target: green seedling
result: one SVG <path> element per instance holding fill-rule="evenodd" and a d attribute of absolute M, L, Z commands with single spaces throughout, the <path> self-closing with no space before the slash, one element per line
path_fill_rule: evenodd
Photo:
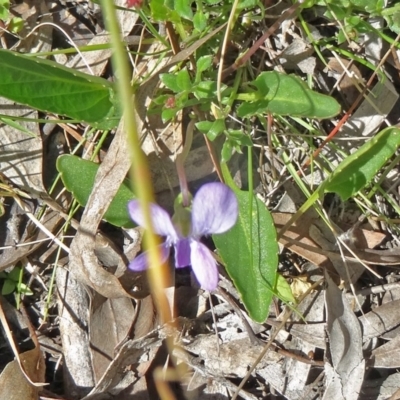
<path fill-rule="evenodd" d="M 1 293 L 3 295 L 7 295 L 15 292 L 19 295 L 25 294 L 29 296 L 34 294 L 26 284 L 22 283 L 22 279 L 23 271 L 21 267 L 14 267 L 12 271 L 8 273 L 4 271 L 0 272 L 0 279 L 4 279 L 2 288 Z"/>
<path fill-rule="evenodd" d="M 61 173 L 61 178 L 67 190 L 73 194 L 75 198 L 82 207 L 86 206 L 89 197 L 92 191 L 99 165 L 93 162 L 85 160 L 73 155 L 62 155 L 57 160 L 57 170 Z M 104 215 L 104 219 L 111 224 L 120 227 L 130 228 L 134 226 L 128 214 L 127 207 L 127 203 L 135 197 L 130 184 L 129 180 L 125 179 L 111 203 L 108 209 Z"/>
<path fill-rule="evenodd" d="M 371 182 L 375 175 L 395 152 L 400 144 L 400 129 L 395 127 L 388 127 L 380 132 L 362 146 L 354 153 L 341 162 L 332 174 L 318 188 L 299 209 L 297 213 L 293 216 L 281 230 L 278 236 L 281 237 L 287 229 L 319 199 L 323 197 L 324 193 L 336 193 L 344 201 L 355 195 L 359 191 Z"/>

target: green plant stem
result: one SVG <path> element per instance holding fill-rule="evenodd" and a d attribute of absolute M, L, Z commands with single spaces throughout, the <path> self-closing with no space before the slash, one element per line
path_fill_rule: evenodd
<path fill-rule="evenodd" d="M 249 229 L 249 237 L 252 238 L 253 236 L 252 232 L 253 224 L 253 205 L 254 195 L 253 191 L 254 187 L 253 180 L 253 164 L 252 151 L 252 147 L 248 146 L 247 148 L 248 158 L 248 179 L 249 201 L 249 222 L 250 220 Z M 254 265 L 253 243 L 254 242 L 250 241 L 250 265 Z"/>
<path fill-rule="evenodd" d="M 112 60 L 118 75 L 117 83 L 120 102 L 123 108 L 124 124 L 124 128 L 127 134 L 129 147 L 131 152 L 132 168 L 133 181 L 135 185 L 135 190 L 141 206 L 146 227 L 145 245 L 148 250 L 149 264 L 149 274 L 152 294 L 162 323 L 164 323 L 171 320 L 171 313 L 163 290 L 168 284 L 168 277 L 165 266 L 163 266 L 160 252 L 158 247 L 159 243 L 154 233 L 153 223 L 151 219 L 150 208 L 150 203 L 153 202 L 153 194 L 151 184 L 151 178 L 145 155 L 141 149 L 140 140 L 140 132 L 137 131 L 137 126 L 135 112 L 131 112 L 134 104 L 134 94 L 130 83 L 131 79 L 126 54 L 120 35 L 120 29 L 116 18 L 114 2 L 105 0 L 101 0 L 103 13 L 106 17 L 105 23 L 110 34 L 111 43 L 114 51 Z"/>
<path fill-rule="evenodd" d="M 185 141 L 182 152 L 176 157 L 176 162 L 175 162 L 179 180 L 182 196 L 182 202 L 184 207 L 190 207 L 190 192 L 189 192 L 187 180 L 184 168 L 184 163 L 188 155 L 192 145 L 193 137 L 193 133 L 195 122 L 194 118 L 189 122 L 186 133 Z"/>

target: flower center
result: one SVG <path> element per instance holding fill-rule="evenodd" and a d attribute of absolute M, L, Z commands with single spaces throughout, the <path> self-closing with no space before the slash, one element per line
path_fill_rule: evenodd
<path fill-rule="evenodd" d="M 181 200 L 179 195 L 175 201 L 174 208 L 175 212 L 172 218 L 173 223 L 175 227 L 182 237 L 189 237 L 191 230 L 191 207 L 184 207 Z"/>

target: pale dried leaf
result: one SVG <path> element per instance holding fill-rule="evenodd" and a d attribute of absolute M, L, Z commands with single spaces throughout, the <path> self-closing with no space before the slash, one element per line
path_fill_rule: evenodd
<path fill-rule="evenodd" d="M 17 45 L 18 51 L 21 52 L 31 53 L 51 51 L 52 43 L 52 36 L 53 26 L 46 24 L 53 21 L 52 13 L 50 13 L 47 6 L 47 2 L 39 0 L 30 0 L 14 6 L 13 9 L 15 13 L 20 15 L 24 22 L 23 29 L 19 34 L 22 39 Z M 41 26 L 33 31 L 33 30 L 40 22 Z"/>
<path fill-rule="evenodd" d="M 363 339 L 365 340 L 377 337 L 387 332 L 400 325 L 400 300 L 397 300 L 387 303 L 375 308 L 371 311 L 364 315 L 359 318 L 362 325 L 363 331 Z"/>
<path fill-rule="evenodd" d="M 0 376 L 1 399 L 7 400 L 37 400 L 41 388 L 32 385 L 28 382 L 17 361 L 15 359 L 5 367 Z M 34 382 L 45 382 L 45 362 L 40 350 L 35 348 L 19 355 L 21 361 L 25 370 Z"/>
<path fill-rule="evenodd" d="M 400 336 L 395 337 L 395 338 L 373 350 L 371 356 L 371 360 L 375 368 L 400 368 L 400 350 L 399 352 L 400 344 Z"/>
<path fill-rule="evenodd" d="M 117 353 L 105 372 L 97 384 L 87 396 L 81 400 L 89 400 L 98 394 L 105 394 L 112 390 L 122 380 L 126 373 L 130 373 L 124 368 L 130 365 L 132 369 L 136 368 L 139 361 L 142 356 L 156 349 L 161 345 L 162 341 L 165 337 L 162 331 L 158 330 L 159 331 L 153 331 L 141 338 L 134 340 L 129 340 L 120 347 Z"/>
<path fill-rule="evenodd" d="M 88 393 L 88 392 L 95 384 L 94 374 L 91 357 L 90 348 L 90 342 L 88 328 L 90 304 L 87 289 L 79 282 L 71 276 L 71 274 L 62 268 L 58 268 L 56 278 L 58 294 L 59 320 L 59 325 L 64 357 L 64 384 L 68 393 L 75 399 L 80 398 Z"/>
<path fill-rule="evenodd" d="M 345 296 L 337 287 L 326 272 L 327 290 L 326 288 L 325 297 L 327 317 L 327 331 L 328 335 L 331 360 L 332 364 L 326 363 L 326 389 L 323 399 L 347 400 L 358 399 L 363 381 L 365 368 L 365 361 L 363 357 L 362 346 L 362 337 L 361 328 L 358 320 L 351 309 Z"/>
<path fill-rule="evenodd" d="M 0 170 L 5 176 L 22 190 L 28 193 L 41 194 L 46 192 L 42 180 L 42 141 L 40 136 L 38 124 L 36 122 L 22 121 L 17 121 L 20 126 L 31 134 L 23 132 L 2 122 L 0 125 Z M 24 106 L 20 106 L 4 98 L 0 98 L 0 113 L 9 115 L 10 119 L 15 117 L 38 118 L 37 112 L 30 109 Z"/>
<path fill-rule="evenodd" d="M 115 350 L 118 344 L 127 337 L 135 319 L 135 310 L 131 299 L 127 298 L 107 299 L 96 293 L 92 301 L 92 311 L 90 317 L 89 329 L 92 358 L 93 362 L 93 366 L 96 382 L 101 378 L 110 363 L 114 357 Z"/>

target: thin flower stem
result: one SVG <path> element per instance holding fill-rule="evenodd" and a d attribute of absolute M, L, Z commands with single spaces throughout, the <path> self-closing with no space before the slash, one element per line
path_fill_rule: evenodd
<path fill-rule="evenodd" d="M 163 290 L 168 284 L 170 280 L 168 269 L 163 267 L 160 252 L 158 248 L 159 243 L 154 233 L 153 223 L 151 219 L 149 204 L 153 201 L 153 194 L 151 184 L 150 186 L 151 178 L 146 157 L 141 149 L 140 140 L 140 133 L 137 129 L 136 113 L 131 111 L 134 106 L 134 94 L 130 83 L 131 78 L 128 66 L 126 52 L 123 46 L 119 27 L 116 16 L 114 2 L 103 0 L 101 2 L 103 13 L 106 17 L 105 21 L 107 29 L 110 33 L 110 37 L 113 50 L 113 59 L 114 67 L 118 74 L 117 82 L 120 102 L 124 110 L 124 119 L 125 129 L 127 133 L 129 146 L 131 153 L 133 181 L 135 184 L 135 191 L 141 205 L 145 222 L 148 229 L 145 238 L 145 244 L 149 251 L 149 263 L 151 267 L 149 270 L 150 285 L 162 324 L 171 320 L 171 312 Z"/>
<path fill-rule="evenodd" d="M 190 151 L 193 139 L 193 133 L 195 121 L 192 119 L 189 123 L 186 131 L 186 135 L 184 145 L 181 153 L 177 155 L 176 160 L 176 167 L 180 185 L 182 196 L 182 203 L 184 207 L 190 207 L 190 195 L 186 176 L 184 168 L 184 163 Z"/>

